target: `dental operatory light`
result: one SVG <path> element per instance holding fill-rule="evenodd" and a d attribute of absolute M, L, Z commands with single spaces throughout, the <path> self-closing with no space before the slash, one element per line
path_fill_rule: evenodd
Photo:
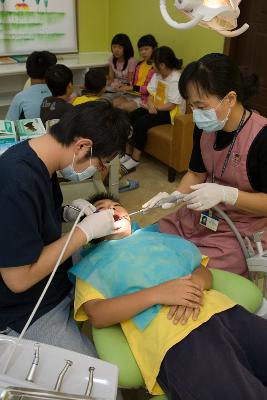
<path fill-rule="evenodd" d="M 166 4 L 167 0 L 160 0 L 160 11 L 165 21 L 172 27 L 176 29 L 190 29 L 198 24 L 204 27 L 212 29 L 216 31 L 220 34 L 226 37 L 234 37 L 239 35 L 246 31 L 250 26 L 246 23 L 241 27 L 237 29 L 237 19 L 240 13 L 239 6 L 241 0 L 175 0 L 174 6 L 186 16 L 190 21 L 184 23 L 180 23 L 172 19 L 168 13 Z"/>

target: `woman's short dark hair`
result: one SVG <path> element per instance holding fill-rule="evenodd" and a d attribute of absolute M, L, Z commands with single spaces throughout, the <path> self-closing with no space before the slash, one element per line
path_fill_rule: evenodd
<path fill-rule="evenodd" d="M 125 62 L 124 60 L 123 70 L 125 70 L 127 68 L 128 62 L 129 59 L 134 56 L 134 52 L 132 44 L 128 35 L 121 33 L 119 33 L 114 36 L 111 42 L 111 47 L 112 49 L 112 45 L 119 45 L 123 47 L 124 53 L 123 58 L 124 56 Z M 117 59 L 114 56 L 113 58 L 113 62 L 115 69 L 116 67 L 117 63 Z"/>
<path fill-rule="evenodd" d="M 131 128 L 128 116 L 126 112 L 115 107 L 109 102 L 105 100 L 98 100 L 100 101 L 88 102 L 78 105 L 68 112 L 63 115 L 59 122 L 51 127 L 49 133 L 60 143 L 64 146 L 68 146 L 72 144 L 77 137 L 86 138 L 92 140 L 92 156 L 95 157 L 106 157 L 111 156 L 118 152 L 124 152 L 127 141 L 131 131 Z M 87 156 L 90 157 L 91 153 L 89 149 Z"/>
<path fill-rule="evenodd" d="M 90 68 L 90 69 L 87 73 L 86 71 L 84 82 L 85 92 L 87 92 L 97 94 L 106 86 L 106 76 L 102 69 L 96 68 Z"/>
<path fill-rule="evenodd" d="M 46 70 L 51 66 L 56 64 L 57 63 L 57 59 L 56 55 L 48 51 L 35 51 L 29 55 L 26 62 L 26 67 L 27 73 L 30 78 L 37 79 L 44 79 Z"/>
<path fill-rule="evenodd" d="M 62 96 L 66 94 L 67 88 L 69 84 L 73 82 L 73 74 L 71 70 L 66 66 L 62 64 L 55 64 L 57 65 L 50 66 L 46 71 L 45 76 L 45 80 L 47 85 L 53 96 Z"/>
<path fill-rule="evenodd" d="M 167 46 L 162 46 L 154 50 L 153 57 L 153 61 L 157 68 L 158 68 L 161 63 L 165 64 L 167 68 L 174 69 L 181 69 L 183 63 L 182 59 L 178 59 L 175 55 L 175 54 L 171 48 Z"/>
<path fill-rule="evenodd" d="M 139 39 L 137 45 L 139 50 L 142 47 L 148 46 L 153 48 L 153 49 L 157 48 L 158 44 L 154 36 L 150 34 L 148 34 L 143 36 Z"/>
<path fill-rule="evenodd" d="M 218 53 L 211 53 L 187 65 L 181 75 L 179 82 L 179 91 L 184 99 L 188 99 L 188 84 L 192 83 L 198 90 L 202 90 L 206 94 L 214 95 L 221 99 L 222 99 L 231 91 L 236 92 L 238 101 L 244 104 L 248 98 L 257 93 L 259 85 L 259 81 L 257 75 L 253 74 L 246 76 L 242 73 L 240 68 L 229 58 L 231 57 Z"/>

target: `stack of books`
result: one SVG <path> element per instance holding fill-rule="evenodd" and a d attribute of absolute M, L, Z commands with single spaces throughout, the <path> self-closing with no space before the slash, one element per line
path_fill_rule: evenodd
<path fill-rule="evenodd" d="M 45 128 L 40 118 L 36 118 L 32 119 L 24 119 L 16 121 L 0 120 L 0 155 L 10 147 L 19 142 L 24 140 L 40 136 L 46 133 Z"/>

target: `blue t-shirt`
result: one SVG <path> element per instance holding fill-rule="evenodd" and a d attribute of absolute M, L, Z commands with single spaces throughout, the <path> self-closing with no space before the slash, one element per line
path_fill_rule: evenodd
<path fill-rule="evenodd" d="M 19 119 L 28 118 L 36 118 L 40 117 L 40 109 L 42 102 L 45 97 L 51 96 L 51 93 L 46 84 L 34 84 L 28 88 L 18 93 L 13 99 L 10 106 L 6 116 L 6 120 L 12 120 L 14 121 Z"/>
<path fill-rule="evenodd" d="M 11 268 L 31 264 L 37 261 L 44 246 L 50 244 L 61 237 L 61 215 L 62 195 L 55 173 L 51 179 L 45 165 L 29 145 L 28 141 L 24 141 L 10 148 L 0 158 L 0 208 L 1 212 L 0 235 L 0 268 Z M 5 284 L 0 274 L 0 331 L 8 327 L 20 332 L 38 299 L 49 277 L 47 277 L 23 293 L 13 293 Z M 59 268 L 45 296 L 35 317 L 37 319 L 55 307 L 69 292 L 72 286 L 67 277 L 67 270 L 72 266 L 71 259 L 67 259 Z"/>

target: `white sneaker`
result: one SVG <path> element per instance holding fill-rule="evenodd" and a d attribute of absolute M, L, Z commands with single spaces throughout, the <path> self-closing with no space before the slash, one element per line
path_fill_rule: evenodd
<path fill-rule="evenodd" d="M 127 161 L 131 158 L 128 154 L 125 154 L 124 156 L 120 158 L 120 161 L 121 163 L 125 163 Z"/>

